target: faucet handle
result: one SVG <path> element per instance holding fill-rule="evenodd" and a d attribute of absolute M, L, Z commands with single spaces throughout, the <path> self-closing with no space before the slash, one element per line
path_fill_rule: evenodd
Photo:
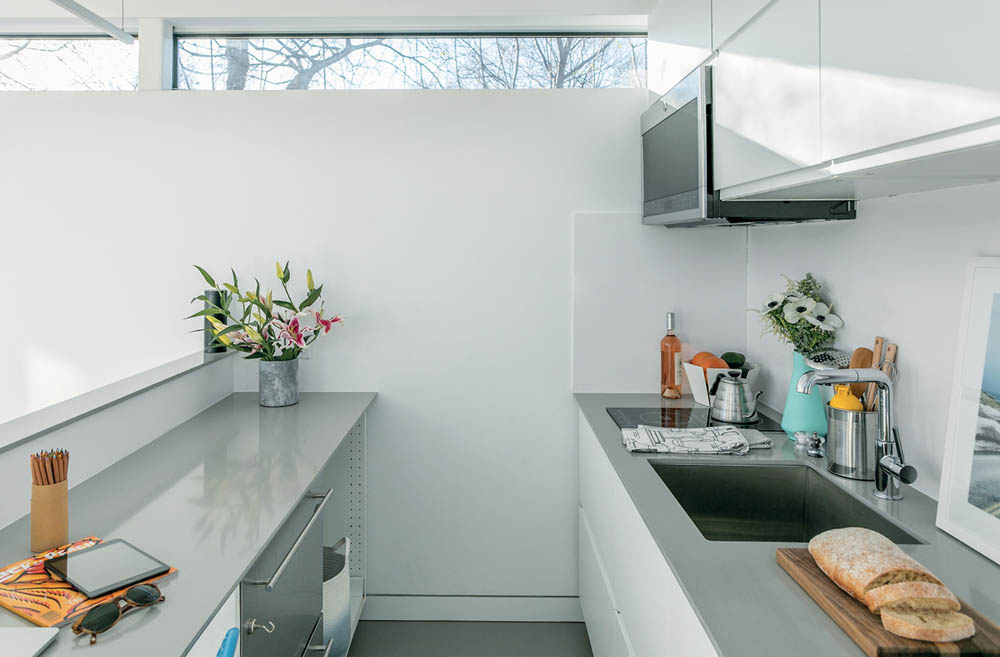
<path fill-rule="evenodd" d="M 891 430 L 892 435 L 896 453 L 901 461 L 905 462 L 905 458 L 903 453 L 901 441 L 898 428 L 899 427 L 893 426 Z"/>
<path fill-rule="evenodd" d="M 896 476 L 902 483 L 911 484 L 917 479 L 918 474 L 916 468 L 903 462 L 897 455 L 885 455 L 879 462 L 879 466 L 892 475 Z"/>

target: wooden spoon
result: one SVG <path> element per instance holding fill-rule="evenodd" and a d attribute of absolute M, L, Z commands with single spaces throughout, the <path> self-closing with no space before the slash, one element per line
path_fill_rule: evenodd
<path fill-rule="evenodd" d="M 859 347 L 854 350 L 851 357 L 849 367 L 852 369 L 861 369 L 873 367 L 873 351 L 865 347 Z M 860 399 L 865 393 L 867 389 L 867 383 L 852 383 L 850 386 L 851 392 Z"/>

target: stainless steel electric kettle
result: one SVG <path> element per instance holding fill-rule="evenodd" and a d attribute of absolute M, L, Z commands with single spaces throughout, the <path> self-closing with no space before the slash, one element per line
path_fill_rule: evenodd
<path fill-rule="evenodd" d="M 751 423 L 757 421 L 757 399 L 764 391 L 753 394 L 749 384 L 741 375 L 740 371 L 730 371 L 726 373 L 719 373 L 709 393 L 715 397 L 710 412 L 710 416 L 713 420 L 724 423 L 741 424 Z"/>

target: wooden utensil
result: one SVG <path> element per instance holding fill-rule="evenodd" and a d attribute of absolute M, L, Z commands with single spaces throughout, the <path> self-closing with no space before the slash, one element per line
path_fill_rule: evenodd
<path fill-rule="evenodd" d="M 881 371 L 891 378 L 895 361 L 898 349 L 898 346 L 894 343 L 889 343 L 886 348 L 886 352 L 881 364 Z M 873 411 L 878 409 L 878 399 L 876 395 Z"/>
<path fill-rule="evenodd" d="M 863 605 L 851 597 L 834 584 L 818 567 L 806 548 L 779 548 L 776 552 L 777 562 L 858 646 L 868 657 L 883 657 L 941 655 L 1000 657 L 1000 628 L 962 600 L 961 612 L 973 618 L 976 629 L 975 636 L 958 642 L 938 643 L 918 641 L 895 635 L 884 629 L 879 616 L 873 614 Z"/>
<path fill-rule="evenodd" d="M 865 397 L 865 411 L 873 411 L 877 400 L 877 385 L 874 383 L 869 383 L 867 389 Z M 876 336 L 874 345 L 872 361 L 872 367 L 877 367 L 881 361 L 884 343 L 884 338 L 880 336 Z"/>
<path fill-rule="evenodd" d="M 872 350 L 865 347 L 859 347 L 854 350 L 852 354 L 849 366 L 852 369 L 861 369 L 873 367 L 873 354 Z M 850 385 L 852 394 L 860 399 L 865 394 L 868 384 L 864 383 L 854 383 Z"/>

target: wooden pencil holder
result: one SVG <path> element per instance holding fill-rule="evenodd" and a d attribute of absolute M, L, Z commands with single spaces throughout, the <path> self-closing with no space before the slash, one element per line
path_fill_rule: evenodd
<path fill-rule="evenodd" d="M 32 485 L 30 529 L 30 551 L 37 554 L 68 543 L 68 493 L 67 480 L 49 485 Z"/>

